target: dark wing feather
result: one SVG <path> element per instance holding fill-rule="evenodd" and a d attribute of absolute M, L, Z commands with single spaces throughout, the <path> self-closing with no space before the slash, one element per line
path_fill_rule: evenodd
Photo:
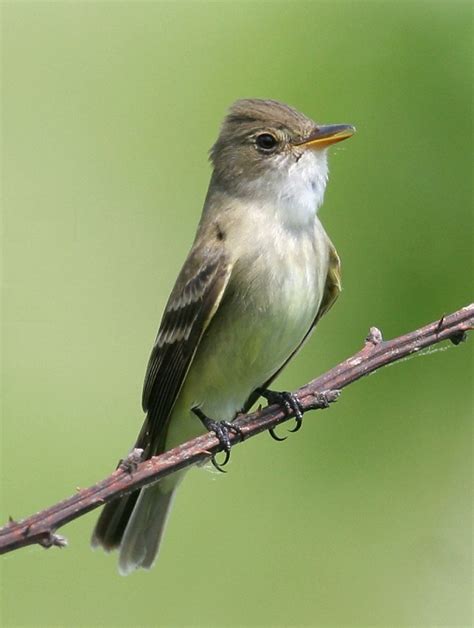
<path fill-rule="evenodd" d="M 145 449 L 145 456 L 155 455 L 163 447 L 170 415 L 202 336 L 219 305 L 229 279 L 231 269 L 222 250 L 215 252 L 206 251 L 204 256 L 197 250 L 191 252 L 180 274 L 165 310 L 156 340 L 149 361 L 144 384 L 142 400 L 143 409 L 147 412 L 147 417 L 135 446 Z"/>
<path fill-rule="evenodd" d="M 144 449 L 144 457 L 149 458 L 163 450 L 170 415 L 203 333 L 217 309 L 229 279 L 231 269 L 222 250 L 212 252 L 197 246 L 190 254 L 181 272 L 168 302 L 148 365 L 143 392 L 143 407 L 148 413 L 135 446 Z M 96 526 L 92 542 L 93 546 L 101 545 L 108 550 L 118 548 L 141 490 L 137 490 L 105 505 Z"/>
<path fill-rule="evenodd" d="M 341 277 L 340 260 L 336 250 L 330 241 L 329 263 L 327 276 L 322 300 L 318 311 L 314 321 L 300 343 L 280 367 L 266 382 L 262 384 L 261 388 L 268 388 L 285 367 L 302 347 L 311 334 L 314 328 L 323 315 L 328 312 L 340 294 L 341 288 Z M 258 392 L 254 391 L 250 396 L 242 409 L 243 413 L 247 413 L 260 396 Z"/>

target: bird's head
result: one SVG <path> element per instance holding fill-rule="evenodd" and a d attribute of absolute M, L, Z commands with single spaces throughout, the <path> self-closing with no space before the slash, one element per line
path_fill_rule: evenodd
<path fill-rule="evenodd" d="M 215 180 L 239 196 L 293 196 L 313 194 L 316 207 L 321 203 L 327 178 L 327 164 L 326 151 L 329 146 L 352 136 L 355 131 L 353 126 L 346 124 L 321 125 L 289 106 L 273 100 L 243 99 L 233 103 L 224 121 L 219 136 L 210 153 Z"/>

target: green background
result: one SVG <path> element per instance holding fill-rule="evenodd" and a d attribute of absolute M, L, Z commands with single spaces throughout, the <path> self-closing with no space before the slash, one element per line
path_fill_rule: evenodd
<path fill-rule="evenodd" d="M 332 150 L 330 183 L 321 217 L 343 260 L 343 295 L 307 346 L 279 380 L 277 387 L 291 390 L 359 349 L 370 325 L 379 325 L 387 338 L 403 333 L 468 303 L 471 296 L 471 149 L 471 4 L 450 2 L 209 2 L 179 3 L 11 2 L 2 4 L 2 180 L 3 202 L 3 519 L 26 516 L 104 477 L 133 442 L 142 420 L 139 401 L 144 370 L 166 298 L 193 237 L 211 171 L 205 157 L 228 105 L 238 97 L 272 97 L 292 104 L 320 122 L 355 123 L 358 135 Z M 307 416 L 303 430 L 280 445 L 263 435 L 234 450 L 228 475 L 192 470 L 180 492 L 155 569 L 124 578 L 117 574 L 115 557 L 88 549 L 95 511 L 62 529 L 71 545 L 63 551 L 29 547 L 3 558 L 2 609 L 4 626 L 464 626 L 471 625 L 471 355 L 469 343 L 387 369 L 349 388 L 330 411 Z"/>

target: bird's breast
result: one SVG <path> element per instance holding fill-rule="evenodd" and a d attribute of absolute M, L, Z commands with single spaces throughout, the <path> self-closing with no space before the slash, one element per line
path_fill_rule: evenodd
<path fill-rule="evenodd" d="M 240 334 L 247 344 L 247 358 L 270 376 L 288 357 L 300 343 L 313 323 L 321 302 L 327 272 L 328 256 L 327 240 L 318 220 L 316 227 L 300 233 L 275 232 L 272 236 L 267 233 L 265 242 L 258 243 L 254 250 L 236 264 L 235 291 L 234 297 L 241 324 L 236 322 Z"/>
<path fill-rule="evenodd" d="M 234 250 L 241 246 L 240 253 L 234 264 L 230 282 L 220 306 L 206 333 L 196 358 L 199 363 L 206 355 L 206 367 L 212 371 L 213 390 L 227 391 L 228 408 L 234 412 L 241 408 L 252 391 L 263 384 L 275 374 L 299 346 L 313 324 L 320 305 L 327 275 L 328 257 L 327 236 L 316 218 L 312 225 L 305 232 L 289 233 L 272 229 L 241 233 L 241 237 Z"/>
<path fill-rule="evenodd" d="M 209 417 L 230 420 L 243 406 L 252 392 L 271 378 L 299 346 L 313 324 L 321 301 L 327 273 L 328 259 L 327 236 L 317 220 L 313 228 L 303 236 L 283 238 L 274 234 L 263 241 L 255 233 L 253 246 L 244 246 L 242 255 L 235 261 L 230 281 L 222 300 L 200 343 L 174 413 L 166 445 L 172 446 L 181 440 L 186 429 L 188 438 L 202 430 L 195 419 L 190 421 L 189 409 L 198 404 Z"/>

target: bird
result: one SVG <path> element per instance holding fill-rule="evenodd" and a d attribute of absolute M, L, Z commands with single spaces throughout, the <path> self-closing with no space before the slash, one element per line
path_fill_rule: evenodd
<path fill-rule="evenodd" d="M 148 363 L 142 397 L 145 420 L 135 444 L 146 460 L 209 430 L 215 432 L 225 450 L 230 450 L 229 433 L 237 413 L 248 411 L 260 396 L 294 409 L 297 420 L 302 423 L 297 397 L 271 390 L 269 386 L 308 339 L 321 317 L 330 309 L 341 291 L 339 255 L 317 216 L 322 204 L 328 178 L 328 147 L 353 135 L 356 129 L 350 124 L 319 124 L 292 107 L 276 100 L 240 99 L 230 106 L 210 155 L 212 174 L 195 238 L 166 305 Z M 119 552 L 119 572 L 124 576 L 140 568 L 150 569 L 155 561 L 171 505 L 185 471 L 179 471 L 150 486 L 138 489 L 105 505 L 92 534 L 92 546 Z"/>

